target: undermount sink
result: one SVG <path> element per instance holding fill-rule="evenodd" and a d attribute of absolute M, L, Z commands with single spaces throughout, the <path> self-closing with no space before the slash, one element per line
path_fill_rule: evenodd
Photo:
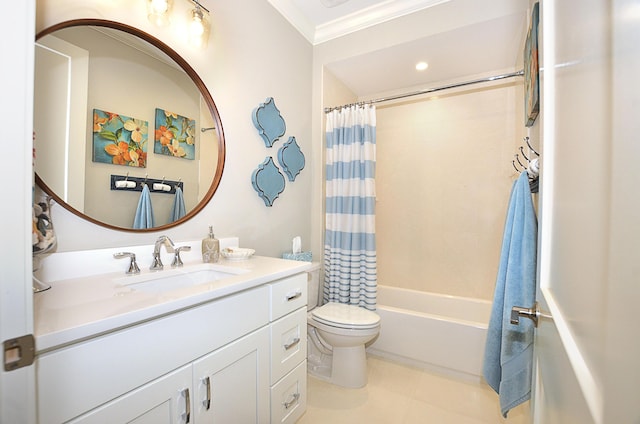
<path fill-rule="evenodd" d="M 158 293 L 207 283 L 211 283 L 248 272 L 248 270 L 211 265 L 203 265 L 195 267 L 190 267 L 171 269 L 144 274 L 119 278 L 115 283 L 132 289 L 145 292 Z"/>

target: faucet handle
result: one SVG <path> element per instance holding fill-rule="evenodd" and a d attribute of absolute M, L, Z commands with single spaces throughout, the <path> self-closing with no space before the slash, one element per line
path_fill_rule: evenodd
<path fill-rule="evenodd" d="M 192 247 L 188 246 L 182 246 L 175 248 L 175 253 L 173 261 L 171 265 L 171 267 L 175 268 L 176 267 L 182 267 L 183 263 L 180 256 L 180 252 L 183 251 L 190 251 Z"/>
<path fill-rule="evenodd" d="M 140 270 L 137 264 L 136 257 L 135 253 L 129 252 L 118 252 L 113 255 L 115 259 L 130 258 L 130 262 L 128 270 L 126 272 L 127 275 L 138 274 L 140 273 Z"/>

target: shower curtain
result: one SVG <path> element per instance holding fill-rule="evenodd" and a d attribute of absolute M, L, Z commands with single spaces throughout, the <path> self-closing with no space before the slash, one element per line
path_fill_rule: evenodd
<path fill-rule="evenodd" d="M 343 303 L 360 306 L 370 310 L 375 310 L 377 289 L 377 267 L 375 229 L 375 192 L 376 132 L 375 105 L 353 105 L 328 112 L 326 118 L 326 203 L 324 257 L 324 301 Z"/>

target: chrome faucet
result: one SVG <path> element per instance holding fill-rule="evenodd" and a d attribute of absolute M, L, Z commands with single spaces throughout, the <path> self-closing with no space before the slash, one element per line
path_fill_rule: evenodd
<path fill-rule="evenodd" d="M 163 270 L 163 264 L 161 260 L 160 251 L 162 246 L 164 245 L 167 252 L 172 253 L 175 251 L 174 244 L 171 239 L 167 236 L 162 235 L 155 241 L 153 256 L 153 261 L 150 270 Z"/>

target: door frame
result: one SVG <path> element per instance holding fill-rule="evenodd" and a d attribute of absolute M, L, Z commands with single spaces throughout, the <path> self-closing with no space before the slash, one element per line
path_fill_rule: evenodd
<path fill-rule="evenodd" d="M 3 196 L 10 206 L 3 208 L 0 230 L 4 242 L 0 244 L 2 275 L 0 282 L 0 342 L 33 333 L 33 296 L 31 276 L 32 272 L 31 220 L 32 200 L 33 75 L 35 24 L 35 0 L 14 2 L 11 7 L 5 9 L 5 17 L 0 36 L 3 54 L 11 60 L 11 66 L 5 66 L 3 72 L 5 81 L 0 112 L 8 124 L 3 129 L 4 141 L 12 146 L 10 154 L 0 156 L 0 174 L 3 185 Z M 4 364 L 0 370 L 0 422 L 13 422 L 36 423 L 35 394 L 35 366 L 31 365 L 12 371 L 4 371 Z"/>

